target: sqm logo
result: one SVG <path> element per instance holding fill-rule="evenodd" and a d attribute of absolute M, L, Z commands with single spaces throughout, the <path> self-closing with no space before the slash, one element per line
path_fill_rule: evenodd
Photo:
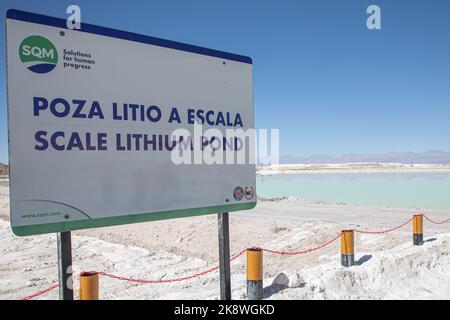
<path fill-rule="evenodd" d="M 30 71 L 37 73 L 47 73 L 54 69 L 58 61 L 58 54 L 55 46 L 47 39 L 41 36 L 34 35 L 30 36 L 23 40 L 19 47 L 19 55 L 21 62 L 25 64 Z"/>

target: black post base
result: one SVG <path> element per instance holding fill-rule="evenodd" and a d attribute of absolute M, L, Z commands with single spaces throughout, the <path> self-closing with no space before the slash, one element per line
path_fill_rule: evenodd
<path fill-rule="evenodd" d="M 354 254 L 341 254 L 341 262 L 342 266 L 346 267 L 350 267 L 350 266 L 354 265 Z"/>
<path fill-rule="evenodd" d="M 423 245 L 424 241 L 423 240 L 423 234 L 413 234 L 413 244 L 416 245 Z"/>
<path fill-rule="evenodd" d="M 247 296 L 249 300 L 262 300 L 263 298 L 263 281 L 261 280 L 247 280 Z"/>

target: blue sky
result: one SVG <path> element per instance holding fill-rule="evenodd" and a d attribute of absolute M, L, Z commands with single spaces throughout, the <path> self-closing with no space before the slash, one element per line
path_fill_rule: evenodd
<path fill-rule="evenodd" d="M 336 1 L 309 0 L 305 1 L 220 0 L 160 1 L 44 1 L 1 0 L 0 10 L 4 18 L 7 9 L 15 8 L 65 18 L 68 4 L 78 4 L 82 10 L 82 21 L 250 56 L 254 63 L 255 120 L 257 128 L 280 128 L 280 153 L 294 155 L 362 153 L 380 153 L 392 151 L 409 151 L 420 152 L 432 149 L 450 151 L 450 15 L 450 1 L 443 0 L 375 1 L 354 0 Z M 4 44 L 0 50 L 0 162 L 7 162 L 6 79 Z M 382 15 L 382 30 L 369 31 L 366 27 L 366 8 L 371 4 L 380 5 Z M 4 23 L 0 23 L 0 42 L 4 43 Z"/>

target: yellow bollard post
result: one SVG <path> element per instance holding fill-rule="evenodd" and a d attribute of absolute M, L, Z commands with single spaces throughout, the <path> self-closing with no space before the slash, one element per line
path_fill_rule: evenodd
<path fill-rule="evenodd" d="M 413 215 L 413 245 L 422 245 L 423 243 L 423 214 Z"/>
<path fill-rule="evenodd" d="M 80 274 L 80 277 L 79 300 L 98 300 L 99 298 L 99 279 L 98 274 L 94 273 L 84 272 Z"/>
<path fill-rule="evenodd" d="M 341 262 L 342 266 L 347 267 L 354 265 L 354 234 L 353 230 L 343 230 L 341 233 Z"/>
<path fill-rule="evenodd" d="M 263 251 L 259 248 L 252 248 L 247 250 L 247 295 L 250 300 L 263 300 Z"/>

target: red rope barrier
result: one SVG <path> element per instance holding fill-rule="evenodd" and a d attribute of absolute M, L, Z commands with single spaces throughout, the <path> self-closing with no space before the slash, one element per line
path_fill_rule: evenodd
<path fill-rule="evenodd" d="M 219 265 L 198 273 L 192 275 L 179 278 L 169 279 L 152 280 L 129 278 L 121 276 L 117 276 L 109 273 L 96 271 L 88 271 L 89 273 L 93 273 L 105 276 L 113 279 L 146 284 L 167 283 L 183 281 L 199 277 L 215 271 L 219 269 Z M 337 240 L 342 236 L 340 234 L 320 245 L 303 251 L 279 251 L 257 247 L 253 247 L 242 250 L 230 258 L 230 262 L 234 261 L 248 250 L 257 248 L 269 253 L 284 255 L 298 255 L 313 252 L 321 249 L 329 245 Z M 398 226 L 387 230 L 379 231 L 374 231 L 354 230 L 354 232 L 369 234 L 384 234 L 395 231 L 405 226 L 414 219 L 412 218 Z M 48 288 L 23 298 L 22 300 L 29 300 L 37 297 L 58 288 L 59 284 L 54 284 Z M 440 222 L 434 221 L 425 215 L 423 216 L 430 222 L 434 224 L 443 224 L 449 222 L 450 218 Z"/>
<path fill-rule="evenodd" d="M 446 223 L 450 221 L 450 218 L 447 219 L 440 222 L 434 221 L 425 215 L 424 214 L 425 219 L 429 221 L 431 223 L 439 225 L 442 224 Z"/>
<path fill-rule="evenodd" d="M 340 234 L 328 241 L 316 247 L 312 248 L 302 251 L 279 251 L 263 248 L 258 248 L 266 252 L 274 254 L 287 255 L 297 255 L 304 254 L 319 250 L 325 247 L 334 242 L 341 237 L 341 234 Z"/>
<path fill-rule="evenodd" d="M 129 278 L 115 275 L 104 272 L 90 271 L 90 272 L 105 276 L 113 279 L 126 281 L 133 282 L 149 284 L 178 282 L 191 279 L 199 277 L 207 274 L 219 269 L 219 265 L 205 271 L 189 276 L 179 278 L 169 279 L 151 280 L 141 279 Z M 230 262 L 236 259 L 246 252 L 249 249 L 247 248 L 234 255 L 230 258 Z"/>
<path fill-rule="evenodd" d="M 30 300 L 46 293 L 55 289 L 59 287 L 59 284 L 54 284 L 48 288 L 23 298 L 20 300 Z"/>
<path fill-rule="evenodd" d="M 358 230 L 356 229 L 352 231 L 365 234 L 384 234 L 395 231 L 405 226 L 414 219 L 412 218 L 410 219 L 398 226 L 387 230 L 379 231 L 371 231 Z"/>
<path fill-rule="evenodd" d="M 175 282 L 187 280 L 199 277 L 207 274 L 219 269 L 219 265 L 205 271 L 189 276 L 182 277 L 180 278 L 155 280 L 137 279 L 118 276 L 104 272 L 96 271 L 87 271 L 87 273 L 91 273 L 105 276 L 113 279 L 126 281 L 133 282 L 148 284 L 165 283 Z M 25 297 L 20 300 L 29 300 L 46 293 L 55 289 L 60 285 L 55 284 L 48 288 L 26 297 Z M 236 259 L 243 254 L 249 249 L 247 248 L 234 255 L 230 258 L 230 262 Z"/>
<path fill-rule="evenodd" d="M 202 272 L 192 275 L 179 278 L 169 279 L 152 280 L 131 278 L 120 276 L 115 275 L 108 273 L 100 271 L 87 271 L 87 273 L 92 273 L 108 277 L 114 279 L 124 281 L 146 284 L 169 283 L 183 281 L 199 277 L 215 271 L 220 267 L 216 266 Z M 260 249 L 270 253 L 288 255 L 294 255 L 303 254 L 315 251 L 321 249 L 335 241 L 340 238 L 340 234 L 332 239 L 316 247 L 302 251 L 293 252 L 281 251 L 276 251 L 268 249 L 262 248 Z M 57 288 L 59 284 L 55 284 L 48 288 L 26 297 L 21 300 L 29 300 L 53 290 Z M 253 248 L 247 248 L 242 250 L 230 258 L 230 262 L 234 261 L 248 250 Z"/>

